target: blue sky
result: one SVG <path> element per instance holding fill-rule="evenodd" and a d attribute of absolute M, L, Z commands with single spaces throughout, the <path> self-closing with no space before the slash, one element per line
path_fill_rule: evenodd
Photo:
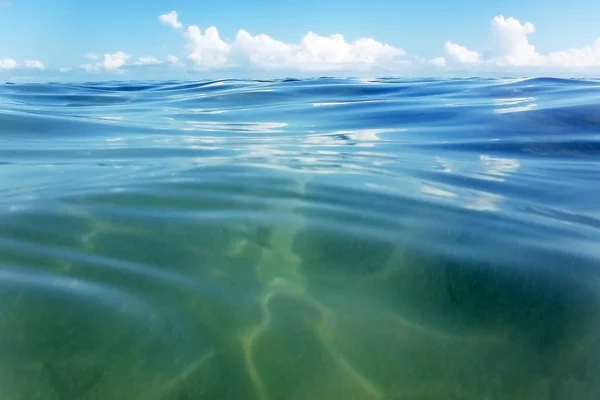
<path fill-rule="evenodd" d="M 600 0 L 580 0 L 571 2 L 552 0 L 506 0 L 499 2 L 480 0 L 423 0 L 415 1 L 381 0 L 360 1 L 348 0 L 228 0 L 174 0 L 170 1 L 134 0 L 0 0 L 0 77 L 45 77 L 59 79 L 101 79 L 117 74 L 120 78 L 161 77 L 201 74 L 293 75 L 297 74 L 320 75 L 324 73 L 405 75 L 424 74 L 428 75 L 518 72 L 524 74 L 582 74 L 600 71 Z M 176 10 L 177 18 L 161 22 L 159 17 Z M 212 31 L 207 36 L 205 28 L 215 26 L 219 37 Z M 240 28 L 248 34 L 240 37 Z M 343 35 L 343 43 L 338 38 L 334 34 Z M 304 42 L 309 32 L 315 33 Z M 368 43 L 360 38 L 372 38 Z"/>

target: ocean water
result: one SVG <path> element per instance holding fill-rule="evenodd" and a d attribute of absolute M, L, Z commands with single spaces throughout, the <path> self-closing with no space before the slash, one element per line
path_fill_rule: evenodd
<path fill-rule="evenodd" d="M 406 400 L 596 400 L 600 393 L 600 81 L 544 79 L 319 79 L 310 80 L 8 84 L 0 86 L 0 398 L 4 400 L 216 399 L 255 400 L 383 399 Z"/>

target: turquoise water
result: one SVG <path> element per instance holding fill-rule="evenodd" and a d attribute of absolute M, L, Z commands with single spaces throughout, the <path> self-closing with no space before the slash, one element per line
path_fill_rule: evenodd
<path fill-rule="evenodd" d="M 177 399 L 293 400 L 308 399 L 591 400 L 600 398 L 600 155 L 600 81 L 543 79 L 365 80 L 319 78 L 311 80 L 9 84 L 0 87 L 0 398 L 6 400 Z"/>

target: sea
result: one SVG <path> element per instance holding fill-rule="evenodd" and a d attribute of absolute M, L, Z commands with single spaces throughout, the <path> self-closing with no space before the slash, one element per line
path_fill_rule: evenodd
<path fill-rule="evenodd" d="M 359 79 L 322 77 L 313 79 L 161 81 L 0 84 L 0 400 L 322 400 L 600 400 L 600 80 L 535 78 L 524 79 Z"/>

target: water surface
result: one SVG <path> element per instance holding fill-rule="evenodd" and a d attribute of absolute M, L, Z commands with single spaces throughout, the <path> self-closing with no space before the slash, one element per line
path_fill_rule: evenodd
<path fill-rule="evenodd" d="M 591 400 L 600 398 L 600 111 L 600 81 L 543 79 L 365 80 L 319 78 L 310 80 L 16 84 L 0 86 L 0 398 L 8 400 L 175 399 L 295 400 L 306 399 Z"/>

